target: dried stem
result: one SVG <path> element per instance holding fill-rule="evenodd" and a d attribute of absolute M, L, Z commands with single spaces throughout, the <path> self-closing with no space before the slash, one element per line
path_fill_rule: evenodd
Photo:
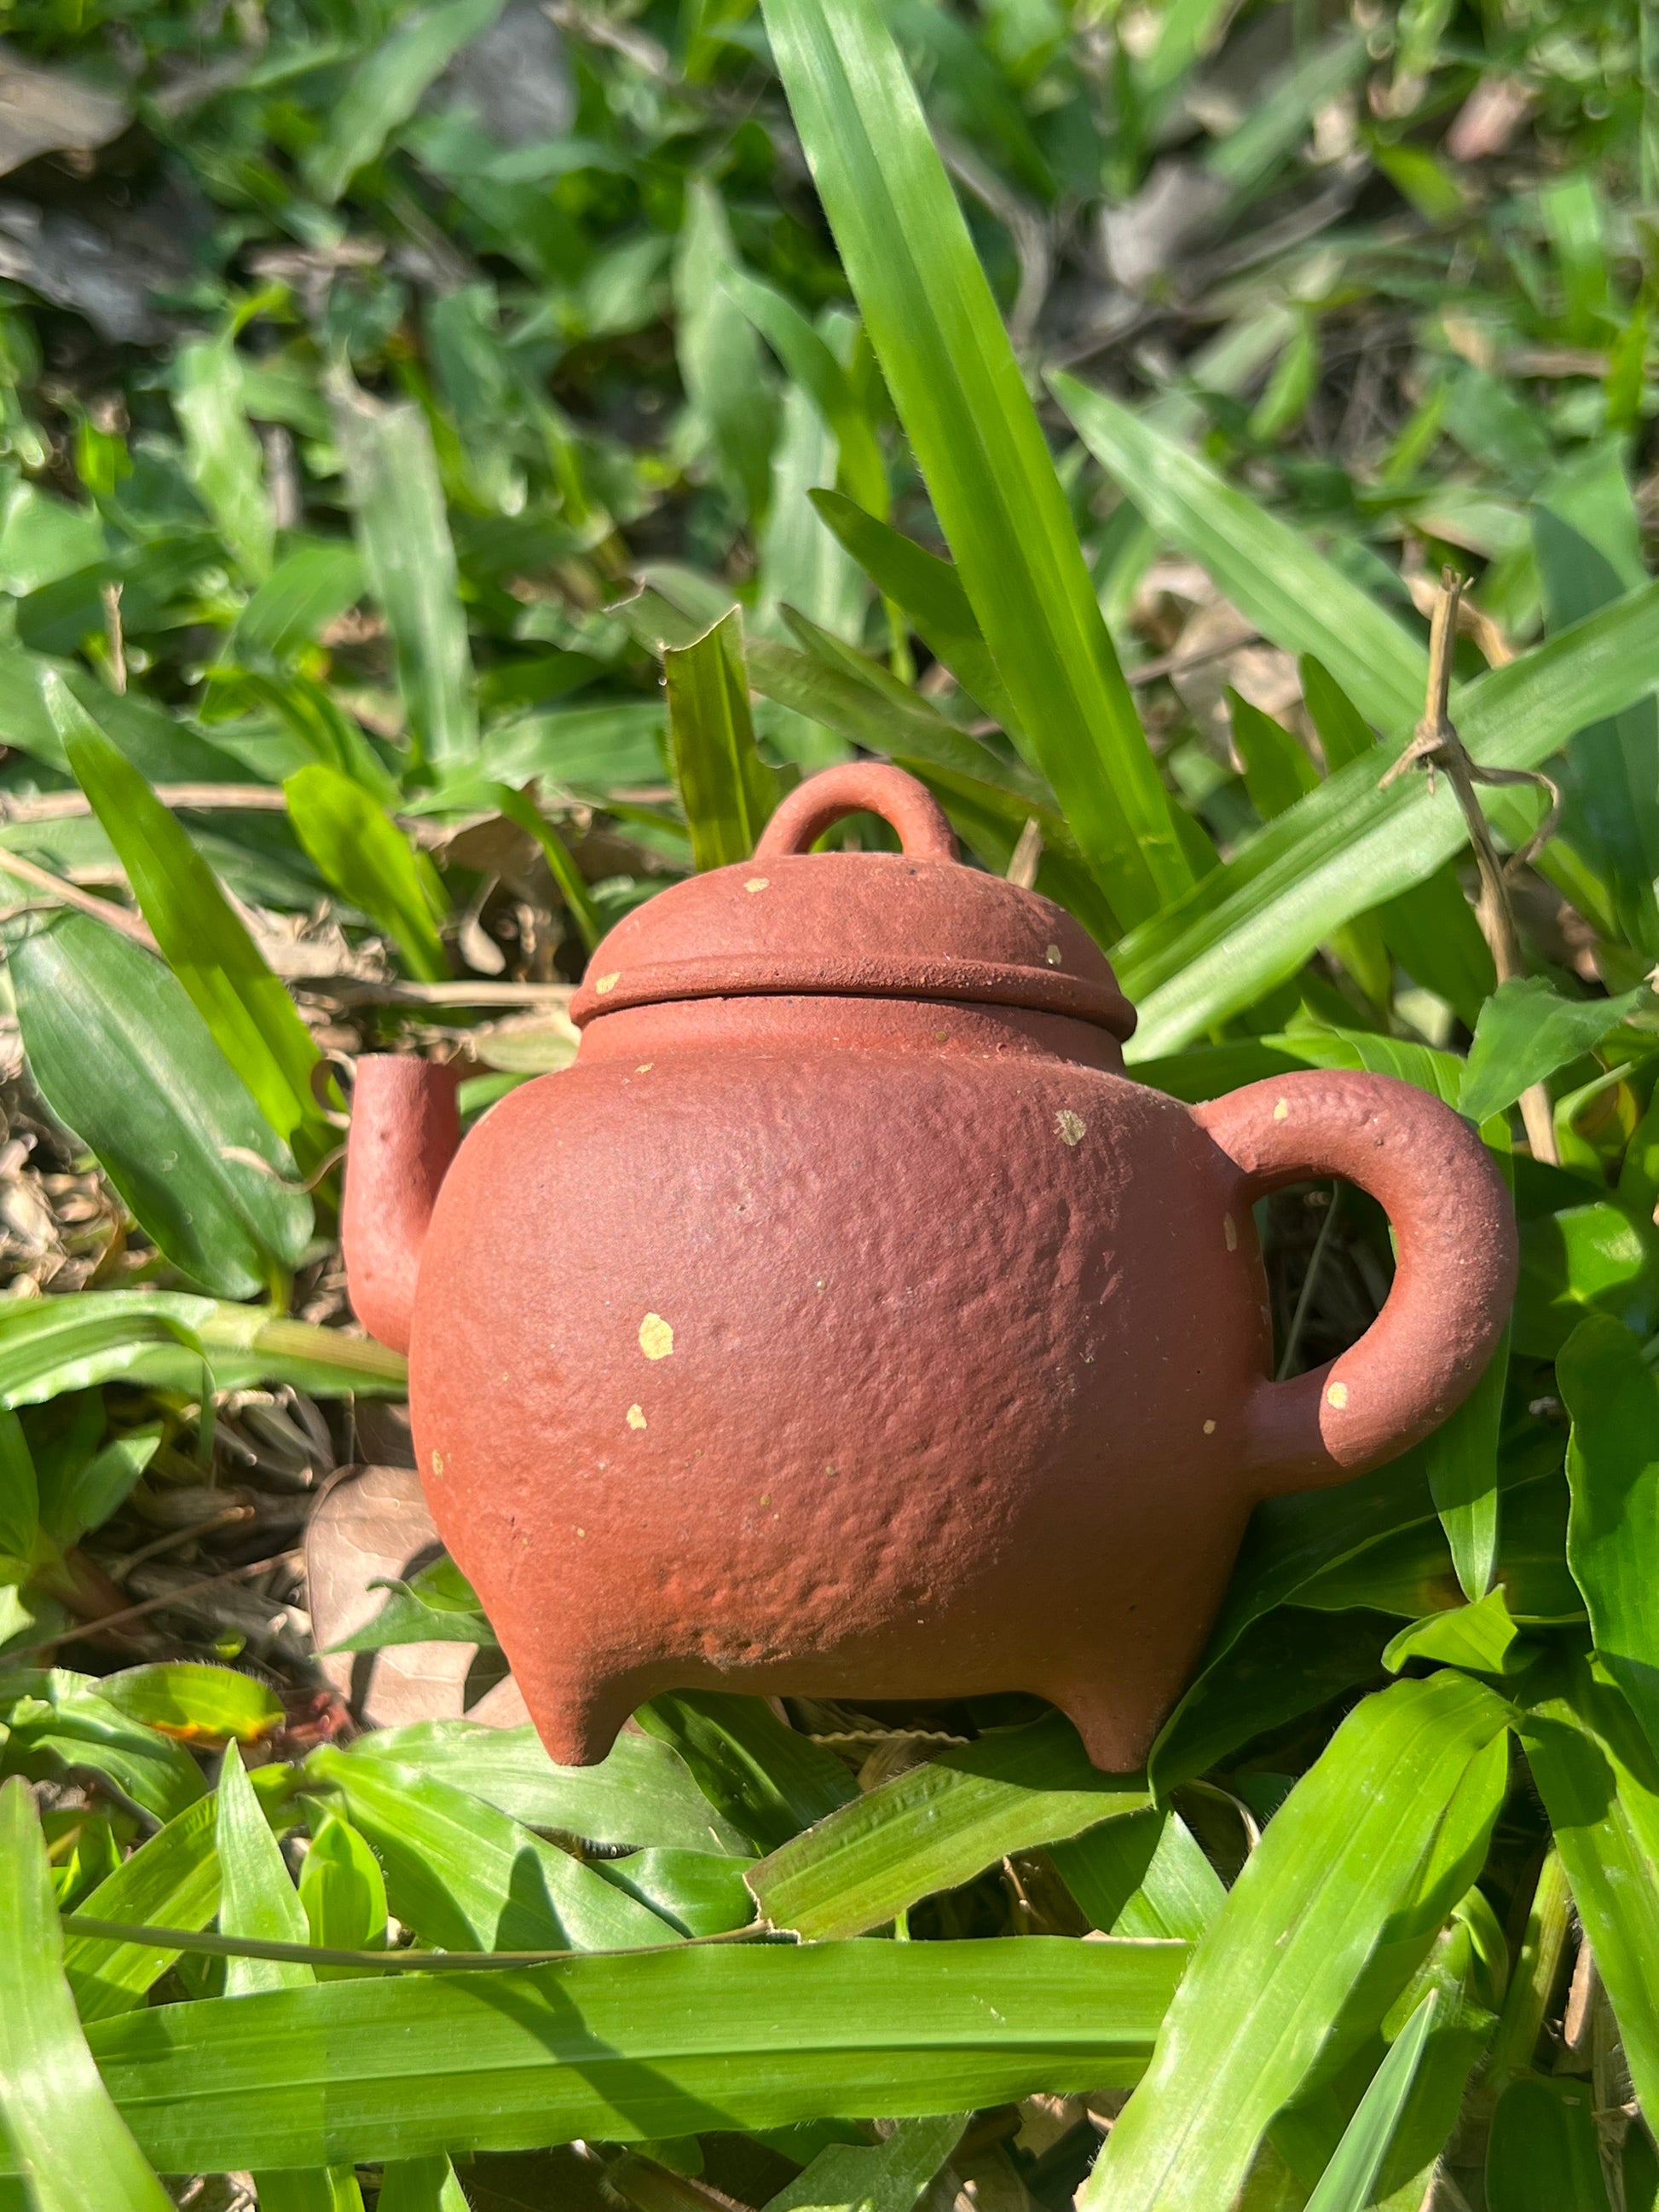
<path fill-rule="evenodd" d="M 118 695 L 125 695 L 127 690 L 127 672 L 121 604 L 123 586 L 118 581 L 107 581 L 100 586 L 110 665 L 111 689 Z"/>
<path fill-rule="evenodd" d="M 125 1627 L 129 1623 L 188 1601 L 202 1591 L 229 1583 L 252 1579 L 273 1568 L 301 1559 L 301 1554 L 292 1547 L 276 1554 L 203 1578 L 112 1613 L 78 1624 L 53 1637 L 40 1640 L 19 1650 L 15 1656 L 21 1661 L 56 1649 L 63 1644 Z"/>
<path fill-rule="evenodd" d="M 1024 889 L 1034 888 L 1043 848 L 1041 826 L 1036 817 L 1027 818 L 1014 848 L 1006 872 L 1006 879 Z"/>
<path fill-rule="evenodd" d="M 63 879 L 21 855 L 0 848 L 0 868 L 46 895 L 51 903 L 71 907 L 111 926 L 153 953 L 158 949 L 153 935 L 141 918 Z"/>
<path fill-rule="evenodd" d="M 1528 784 L 1547 792 L 1551 802 L 1535 833 L 1509 864 L 1509 870 L 1528 865 L 1553 833 L 1560 813 L 1560 792 L 1542 772 L 1503 769 L 1480 765 L 1470 757 L 1449 717 L 1449 704 L 1453 657 L 1463 580 L 1449 568 L 1443 571 L 1441 592 L 1432 616 L 1426 710 L 1409 744 L 1380 781 L 1383 786 L 1419 763 L 1426 766 L 1431 795 L 1437 770 L 1445 770 L 1462 811 L 1480 881 L 1476 917 L 1492 951 L 1499 984 L 1524 976 L 1526 969 L 1509 891 L 1508 870 L 1498 853 L 1477 794 L 1476 785 Z M 1554 1165 L 1558 1161 L 1553 1110 L 1547 1088 L 1540 1083 L 1522 1094 L 1520 1107 L 1533 1157 Z"/>
<path fill-rule="evenodd" d="M 1341 1184 L 1334 1182 L 1328 1204 L 1288 1329 L 1275 1381 L 1286 1380 L 1299 1351 L 1302 1334 L 1340 1206 Z"/>

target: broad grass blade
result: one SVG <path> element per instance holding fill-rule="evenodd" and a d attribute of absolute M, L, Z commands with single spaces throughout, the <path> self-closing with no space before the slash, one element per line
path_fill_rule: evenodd
<path fill-rule="evenodd" d="M 216 1845 L 223 1881 L 218 1924 L 222 1934 L 280 1942 L 308 1943 L 312 1939 L 308 1918 L 263 1810 L 245 1771 L 239 1747 L 234 1741 L 223 1753 L 218 1789 Z M 318 2166 L 255 2172 L 262 2212 L 361 2212 L 361 2197 L 353 2173 Z M 316 1972 L 304 1962 L 232 1956 L 225 1966 L 225 2001 L 234 2001 L 269 1990 L 315 1987 Z"/>
<path fill-rule="evenodd" d="M 13 1301 L 0 1314 L 0 1406 L 38 1404 L 60 1394 L 117 1380 L 198 1393 L 206 1361 L 219 1388 L 233 1389 L 286 1381 L 314 1395 L 334 1395 L 355 1389 L 379 1395 L 402 1395 L 407 1386 L 407 1366 L 399 1354 L 341 1331 L 278 1317 L 258 1306 L 219 1302 L 183 1292 L 140 1291 L 124 1292 L 82 1291 L 36 1301 Z"/>
<path fill-rule="evenodd" d="M 1547 1813 L 1579 1916 L 1619 2024 L 1632 2079 L 1644 2110 L 1659 2110 L 1659 1984 L 1652 1967 L 1659 1951 L 1659 1794 L 1651 1752 L 1622 1698 L 1580 1668 L 1571 1677 L 1562 1695 L 1542 1701 L 1527 1714 L 1522 1726 L 1522 1743 Z"/>
<path fill-rule="evenodd" d="M 219 1917 L 220 1933 L 275 1942 L 304 1944 L 311 1941 L 307 1917 L 277 1844 L 246 1775 L 238 1746 L 233 1741 L 223 1753 L 218 1788 L 215 1844 L 223 1882 Z M 225 1991 L 227 1997 L 246 1996 L 266 1990 L 308 1986 L 315 1983 L 313 1969 L 299 1962 L 234 1957 L 226 1965 Z"/>
<path fill-rule="evenodd" d="M 1561 764 L 1565 830 L 1607 885 L 1620 932 L 1650 955 L 1659 952 L 1659 913 L 1653 888 L 1659 872 L 1659 703 L 1649 697 L 1579 732 Z M 1532 511 L 1532 538 L 1549 629 L 1557 629 L 1610 603 L 1645 580 L 1640 522 L 1622 464 L 1622 440 L 1605 440 L 1573 458 L 1541 487 Z"/>
<path fill-rule="evenodd" d="M 756 1920 L 755 1901 L 744 1880 L 749 1863 L 716 1853 L 672 1850 L 647 1850 L 615 1860 L 595 1860 L 594 1869 L 604 1880 L 656 1912 L 672 1929 L 691 1937 L 732 1932 Z"/>
<path fill-rule="evenodd" d="M 769 459 L 776 425 L 776 403 L 763 373 L 759 346 L 746 313 L 726 287 L 738 267 L 724 206 L 714 185 L 704 179 L 690 183 L 674 269 L 677 319 L 676 341 L 681 377 L 694 410 L 706 429 L 727 485 L 757 528 L 764 518 L 768 501 Z"/>
<path fill-rule="evenodd" d="M 20 1027 L 34 1081 L 60 1121 L 88 1146 L 145 1231 L 189 1279 L 228 1299 L 257 1296 L 287 1279 L 312 1233 L 313 1207 L 303 1192 L 290 1187 L 295 1164 L 175 977 L 149 953 L 88 915 L 68 911 L 11 943 L 9 961 Z"/>
<path fill-rule="evenodd" d="M 847 1768 L 829 1751 L 779 1721 L 763 1700 L 720 1692 L 690 1691 L 663 1693 L 640 1709 L 635 1718 L 647 1732 L 674 1747 L 719 1816 L 749 1838 L 760 1851 L 770 1851 L 858 1796 L 857 1784 Z"/>
<path fill-rule="evenodd" d="M 48 1772 L 83 1768 L 105 1778 L 155 1820 L 163 1823 L 184 1811 L 205 1794 L 201 1772 L 183 1747 L 149 1727 L 136 1723 L 99 1694 L 95 1679 L 54 1668 L 34 1676 L 27 1704 L 10 1711 L 8 1757 L 19 1766 L 38 1759 Z"/>
<path fill-rule="evenodd" d="M 1553 2080 L 1524 2077 L 1509 2084 L 1493 2114 L 1485 2167 L 1486 2212 L 1609 2212 L 1609 2201 L 1601 2159 L 1592 2082 L 1585 2080 Z"/>
<path fill-rule="evenodd" d="M 590 891 L 562 838 L 526 793 L 515 792 L 509 785 L 497 783 L 491 792 L 502 814 L 528 833 L 540 847 L 554 881 L 586 950 L 592 952 L 605 930 Z"/>
<path fill-rule="evenodd" d="M 1148 2076 L 1118 2122 L 1079 2198 L 1085 2212 L 1216 2212 L 1240 2189 L 1267 2123 L 1302 2084 L 1371 1960 L 1391 1917 L 1410 1896 L 1453 1795 L 1474 1759 L 1507 1724 L 1508 1707 L 1468 1679 L 1444 1672 L 1373 1696 L 1354 1711 L 1279 1812 L 1202 1939 L 1164 2026 Z"/>
<path fill-rule="evenodd" d="M 27 1783 L 15 1776 L 0 1787 L 0 1984 L 6 1994 L 0 2012 L 0 2124 L 13 2171 L 27 2176 L 32 2212 L 88 2212 L 94 2176 L 100 2212 L 167 2212 L 170 2203 L 99 2076 L 63 1972 L 63 1939 L 39 1815 Z"/>
<path fill-rule="evenodd" d="M 72 769 L 119 856 L 138 903 L 167 962 L 268 1121 L 307 1168 L 333 1139 L 309 1087 L 318 1053 L 283 985 L 272 973 L 206 865 L 172 814 L 157 800 L 142 774 L 118 750 L 54 672 L 42 678 L 42 690 Z"/>
<path fill-rule="evenodd" d="M 1443 779 L 1433 797 L 1420 777 L 1379 788 L 1378 778 L 1395 747 L 1342 769 L 1252 839 L 1236 858 L 1205 878 L 1179 904 L 1127 936 L 1114 955 L 1120 981 L 1141 1017 L 1128 1056 L 1138 1061 L 1175 1051 L 1292 975 L 1340 924 L 1420 882 L 1466 843 L 1462 815 Z M 1583 723 L 1613 712 L 1659 684 L 1659 586 L 1648 586 L 1514 662 L 1472 681 L 1454 700 L 1454 714 L 1470 753 L 1493 766 L 1531 768 L 1547 761 Z M 1401 744 L 1412 722 L 1395 726 Z"/>
<path fill-rule="evenodd" d="M 1572 1500 L 1567 1537 L 1567 1561 L 1585 1601 L 1598 1660 L 1617 1680 L 1659 1758 L 1659 1620 L 1653 1597 L 1659 1583 L 1659 1380 L 1645 1363 L 1640 1342 L 1611 1316 L 1595 1316 L 1580 1323 L 1558 1358 L 1559 1387 L 1573 1423 L 1566 1468 Z"/>
<path fill-rule="evenodd" d="M 329 623 L 362 597 L 366 587 L 363 564 L 356 548 L 346 541 L 331 539 L 294 544 L 249 599 L 238 617 L 229 640 L 230 655 L 243 663 L 281 662 L 314 638 Z"/>
<path fill-rule="evenodd" d="M 22 1425 L 14 1413 L 0 1413 L 0 1553 L 14 1561 L 28 1562 L 33 1559 L 40 1530 L 40 1497 L 37 1473 Z"/>
<path fill-rule="evenodd" d="M 295 832 L 327 882 L 348 903 L 359 908 L 397 943 L 414 975 L 424 981 L 442 981 L 450 975 L 449 964 L 434 921 L 434 909 L 443 910 L 445 895 L 432 867 L 373 797 L 350 778 L 319 763 L 290 775 L 283 787 Z"/>
<path fill-rule="evenodd" d="M 833 2143 L 817 2154 L 797 2178 L 767 2202 L 763 2212 L 909 2212 L 960 2143 L 969 2114 L 902 2121 L 883 2142 L 869 2147 Z"/>
<path fill-rule="evenodd" d="M 264 479 L 263 456 L 245 410 L 240 361 L 229 335 L 183 347 L 174 366 L 174 406 L 184 432 L 187 469 L 225 544 L 246 576 L 255 584 L 263 584 L 271 573 L 276 526 Z"/>
<path fill-rule="evenodd" d="M 95 2025 L 89 2038 L 106 2080 L 159 2169 L 176 2173 L 429 2156 L 462 2142 L 473 2150 L 518 2149 L 582 2138 L 632 2141 L 718 2129 L 766 2129 L 813 2117 L 920 2117 L 991 2106 L 1038 2091 L 1062 2094 L 1138 2079 L 1188 1954 L 1183 1946 L 1034 1938 L 1010 1942 L 845 1943 L 798 1948 L 754 1943 L 574 1961 L 532 1971 L 361 1980 L 142 2011 Z"/>
<path fill-rule="evenodd" d="M 768 1919 L 810 1940 L 861 1934 L 933 1892 L 957 1887 L 1009 1853 L 1057 1841 L 1097 1824 L 1143 1811 L 1152 1802 L 1144 1784 L 1101 1775 L 1091 1765 L 1071 1723 L 1057 1713 L 1028 1727 L 945 1751 L 856 1798 L 775 1851 L 750 1872 L 749 1884 Z"/>
<path fill-rule="evenodd" d="M 965 690 L 1025 750 L 1026 744 L 1012 699 L 983 636 L 955 565 L 927 551 L 841 491 L 821 490 L 811 495 L 819 514 L 887 599 L 901 608 L 913 627 Z"/>
<path fill-rule="evenodd" d="M 205 1795 L 143 1843 L 80 1904 L 85 1916 L 123 1925 L 149 1925 L 195 1933 L 204 1928 L 218 1911 L 222 1881 L 215 1841 L 217 1800 Z M 88 2022 L 133 2009 L 179 1955 L 164 1948 L 70 1935 L 64 1941 L 65 1971 L 82 2019 Z"/>
<path fill-rule="evenodd" d="M 131 1718 L 175 1735 L 180 1741 L 201 1745 L 225 1738 L 252 1745 L 281 1727 L 285 1707 L 267 1684 L 227 1666 L 181 1661 L 147 1662 L 100 1678 L 100 1694 Z"/>
<path fill-rule="evenodd" d="M 357 172 L 377 158 L 391 133 L 413 115 L 423 94 L 457 52 L 485 32 L 501 13 L 504 0 L 440 0 L 440 5 L 410 11 L 398 21 L 389 34 L 371 46 L 346 78 L 320 137 L 307 149 L 302 167 L 309 186 L 325 203 L 337 200 Z"/>
<path fill-rule="evenodd" d="M 258 2187 L 260 2212 L 362 2212 L 362 2197 L 355 2173 L 343 2167 L 331 2171 L 322 2168 L 259 2172 L 254 2178 Z"/>
<path fill-rule="evenodd" d="M 836 635 L 854 641 L 861 635 L 870 587 L 861 570 L 818 517 L 808 495 L 831 482 L 836 471 L 834 436 L 803 387 L 792 385 L 785 397 L 780 435 L 773 459 L 772 502 L 758 550 L 760 593 L 755 617 L 757 629 L 776 630 L 786 608 L 798 609 Z M 841 746 L 825 747 L 821 732 L 793 724 L 773 732 L 775 744 L 810 769 L 847 757 Z"/>
<path fill-rule="evenodd" d="M 778 357 L 793 385 L 805 392 L 836 438 L 838 449 L 837 473 L 851 498 L 874 513 L 885 514 L 888 497 L 886 471 L 874 432 L 846 372 L 824 338 L 784 295 L 732 266 L 723 278 L 726 290 Z"/>
<path fill-rule="evenodd" d="M 472 759 L 477 750 L 477 705 L 469 641 L 457 563 L 429 430 L 420 409 L 412 403 L 381 404 L 342 377 L 333 392 L 336 426 L 365 568 L 392 635 L 400 689 L 418 752 L 441 770 Z"/>
<path fill-rule="evenodd" d="M 1439 1993 L 1432 1988 L 1415 2009 L 1373 2077 L 1337 2151 L 1309 2200 L 1305 2212 L 1364 2212 L 1371 2202 L 1373 2187 L 1413 2085 L 1434 2020 Z"/>
<path fill-rule="evenodd" d="M 1644 983 L 1616 997 L 1579 1000 L 1563 998 L 1545 976 L 1528 976 L 1503 982 L 1483 1007 L 1469 1051 L 1459 1103 L 1462 1112 L 1480 1122 L 1511 1107 L 1525 1090 L 1591 1051 L 1610 1031 L 1639 1011 L 1652 1011 L 1656 1004 L 1651 989 Z"/>
<path fill-rule="evenodd" d="M 776 800 L 775 780 L 757 750 L 749 704 L 741 616 L 735 608 L 693 644 L 664 649 L 672 765 L 690 832 L 694 861 L 700 871 L 748 859 Z"/>
<path fill-rule="evenodd" d="M 1051 1857 L 1074 1899 L 1095 1927 L 1104 1932 L 1145 1939 L 1198 1941 L 1225 1898 L 1225 1887 L 1180 1816 L 1171 1810 L 1150 1810 L 1097 1825 L 1080 1835 L 1051 1846 Z"/>
<path fill-rule="evenodd" d="M 429 2159 L 392 2161 L 384 2170 L 377 2212 L 468 2212 L 468 2202 L 449 2160 L 442 2155 Z"/>
<path fill-rule="evenodd" d="M 353 1823 L 366 1836 L 385 1868 L 390 1909 L 428 1943 L 449 1949 L 633 1948 L 672 1941 L 676 1931 L 645 1905 L 607 1883 L 592 1869 L 453 1784 L 385 1760 L 362 1760 L 328 1748 L 313 1756 L 307 1772 L 338 1794 Z"/>
<path fill-rule="evenodd" d="M 764 10 L 775 58 L 853 289 L 980 625 L 1033 748 L 1108 898 L 1128 923 L 1152 912 L 1192 880 L 1162 786 L 1101 614 L 1048 449 L 994 299 L 891 33 L 870 0 L 769 0 Z"/>
<path fill-rule="evenodd" d="M 1141 513 L 1156 534 L 1199 562 L 1234 604 L 1284 651 L 1312 654 L 1333 672 L 1369 720 L 1384 729 L 1407 729 L 1423 710 L 1427 661 L 1425 649 L 1373 599 L 1327 561 L 1297 531 L 1231 484 L 1154 423 L 1068 376 L 1056 374 L 1050 386 L 1085 444 Z"/>
<path fill-rule="evenodd" d="M 565 1768 L 552 1763 L 531 1726 L 501 1730 L 463 1720 L 419 1723 L 364 1735 L 350 1748 L 353 1759 L 387 1759 L 453 1784 L 531 1827 L 574 1834 L 602 1845 L 720 1851 L 729 1856 L 748 1856 L 750 1847 L 739 1831 L 717 1812 L 697 1786 L 684 1761 L 669 1744 L 633 1731 L 620 1735 L 605 1759 L 592 1768 Z"/>

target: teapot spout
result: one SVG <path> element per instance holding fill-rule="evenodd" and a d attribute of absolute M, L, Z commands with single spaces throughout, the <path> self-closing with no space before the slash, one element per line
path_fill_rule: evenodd
<path fill-rule="evenodd" d="M 346 1161 L 342 1234 L 350 1304 L 368 1334 L 399 1352 L 408 1353 L 421 1254 L 440 1185 L 459 1143 L 459 1070 L 409 1056 L 374 1054 L 357 1061 Z"/>

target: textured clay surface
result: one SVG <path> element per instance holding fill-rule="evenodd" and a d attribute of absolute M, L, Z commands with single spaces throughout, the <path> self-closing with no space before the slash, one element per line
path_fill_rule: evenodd
<path fill-rule="evenodd" d="M 596 1760 L 634 1706 L 659 1689 L 699 1685 L 871 1700 L 1029 1689 L 1062 1705 L 1103 1770 L 1136 1767 L 1205 1643 L 1252 1505 L 1273 1491 L 1346 1480 L 1423 1435 L 1472 1389 L 1500 1332 L 1514 1285 L 1515 1237 L 1505 1195 L 1474 1131 L 1425 1093 L 1369 1074 L 1297 1074 L 1192 1110 L 1124 1077 L 1117 1040 L 1133 1022 L 1098 949 L 1049 902 L 944 860 L 925 793 L 867 766 L 799 786 L 779 847 L 856 804 L 900 815 L 888 778 L 914 792 L 903 855 L 769 853 L 665 892 L 599 946 L 575 1013 L 586 1025 L 576 1064 L 511 1093 L 460 1146 L 420 1235 L 446 1109 L 445 1072 L 358 1085 L 376 1111 L 352 1141 L 347 1195 L 350 1278 L 397 1328 L 411 1238 L 419 1255 L 410 1348 L 414 1443 L 435 1523 L 495 1624 L 530 1712 L 556 1760 Z M 1251 1202 L 1279 1182 L 1331 1173 L 1358 1182 L 1389 1208 L 1401 1248 L 1396 1286 L 1374 1329 L 1326 1370 L 1277 1386 Z M 723 943 L 739 966 L 740 995 L 681 992 L 687 962 L 709 978 Z M 397 1195 L 381 1250 L 370 1191 Z"/>

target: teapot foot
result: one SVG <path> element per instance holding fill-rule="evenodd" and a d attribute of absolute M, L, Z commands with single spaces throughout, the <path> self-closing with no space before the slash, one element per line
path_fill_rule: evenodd
<path fill-rule="evenodd" d="M 518 1675 L 526 1710 L 550 1759 L 558 1766 L 585 1767 L 602 1764 L 641 1698 L 614 1681 L 585 1684 L 537 1682 Z"/>
<path fill-rule="evenodd" d="M 1097 1692 L 1060 1689 L 1048 1693 L 1076 1729 L 1092 1766 L 1106 1775 L 1133 1776 L 1143 1771 L 1162 1718 L 1162 1713 L 1147 1716 L 1141 1712 L 1126 1711 L 1121 1703 L 1103 1699 Z"/>

